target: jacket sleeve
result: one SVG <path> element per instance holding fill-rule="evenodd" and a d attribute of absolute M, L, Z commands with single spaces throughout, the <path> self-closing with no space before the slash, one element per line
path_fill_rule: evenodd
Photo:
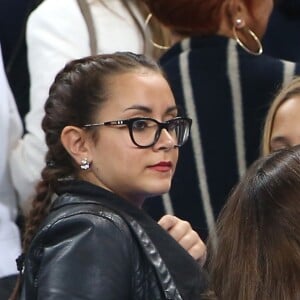
<path fill-rule="evenodd" d="M 41 170 L 45 164 L 44 159 L 46 151 L 45 138 L 41 126 L 41 122 L 44 115 L 44 105 L 48 96 L 49 89 L 56 75 L 64 66 L 69 61 L 73 59 L 82 57 L 90 54 L 88 32 L 83 18 L 77 5 L 77 1 L 64 1 L 50 0 L 44 2 L 35 10 L 31 14 L 27 22 L 26 35 L 26 39 L 28 50 L 28 63 L 30 78 L 30 110 L 25 119 L 26 133 L 12 153 L 11 158 L 11 170 L 13 180 L 21 201 L 21 207 L 26 211 L 29 206 L 28 200 L 34 192 L 34 188 L 40 177 Z"/>
<path fill-rule="evenodd" d="M 13 187 L 8 164 L 8 160 L 11 150 L 15 145 L 21 136 L 22 130 L 21 120 L 11 91 L 7 80 L 2 59 L 1 45 L 0 48 L 0 136 L 1 140 L 0 153 L 0 254 L 0 278 L 17 273 L 15 259 L 21 252 L 20 236 L 19 231 L 15 223 L 15 219 L 17 214 L 17 198 Z"/>
<path fill-rule="evenodd" d="M 32 280 L 37 284 L 37 299 L 50 300 L 82 299 L 87 300 L 98 300 L 102 299 L 109 300 L 132 299 L 130 294 L 133 271 L 132 257 L 136 258 L 137 248 L 133 242 L 130 232 L 126 224 L 120 219 L 118 223 L 109 218 L 96 216 L 89 214 L 83 214 L 70 217 L 59 221 L 50 228 L 44 238 L 42 249 L 40 264 L 38 271 Z M 33 250 L 35 256 L 37 252 Z"/>

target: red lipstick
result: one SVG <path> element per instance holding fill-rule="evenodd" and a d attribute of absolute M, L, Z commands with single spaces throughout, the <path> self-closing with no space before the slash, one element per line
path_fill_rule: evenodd
<path fill-rule="evenodd" d="M 172 168 L 172 163 L 170 162 L 162 161 L 154 165 L 148 167 L 156 171 L 161 172 L 167 172 L 171 170 Z"/>

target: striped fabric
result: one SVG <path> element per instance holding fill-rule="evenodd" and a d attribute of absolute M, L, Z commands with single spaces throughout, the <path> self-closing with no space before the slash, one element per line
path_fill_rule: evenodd
<path fill-rule="evenodd" d="M 171 191 L 161 199 L 148 199 L 145 206 L 146 210 L 156 219 L 165 213 L 174 214 L 181 218 L 188 220 L 200 234 L 205 240 L 209 231 L 212 235 L 214 243 L 215 220 L 231 189 L 244 173 L 246 169 L 259 155 L 259 146 L 263 119 L 269 105 L 281 83 L 290 80 L 294 74 L 300 72 L 299 66 L 289 62 L 284 62 L 264 55 L 258 56 L 252 56 L 239 47 L 234 41 L 218 36 L 186 39 L 169 50 L 161 59 L 161 64 L 167 75 L 176 98 L 177 103 L 193 121 L 190 141 L 180 151 L 179 161 Z"/>

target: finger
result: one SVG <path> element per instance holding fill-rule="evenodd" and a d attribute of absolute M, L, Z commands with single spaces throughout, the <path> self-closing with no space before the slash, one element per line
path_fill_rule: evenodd
<path fill-rule="evenodd" d="M 188 252 L 195 260 L 199 262 L 202 267 L 204 265 L 206 261 L 207 253 L 206 247 L 204 243 L 203 244 L 199 244 L 199 243 L 190 248 Z"/>
<path fill-rule="evenodd" d="M 179 220 L 179 222 L 178 222 L 170 228 L 169 227 L 168 232 L 176 241 L 180 241 L 185 235 L 189 234 L 192 230 L 190 223 L 186 221 Z"/>
<path fill-rule="evenodd" d="M 178 242 L 184 235 L 188 233 L 188 231 L 192 230 L 191 225 L 186 221 L 184 221 L 172 215 L 165 215 L 159 220 L 158 224 L 163 228 Z"/>
<path fill-rule="evenodd" d="M 179 222 L 181 221 L 180 219 L 172 215 L 164 215 L 158 222 L 159 225 L 163 228 L 168 231 L 168 230 L 174 226 Z"/>
<path fill-rule="evenodd" d="M 199 243 L 202 243 L 201 239 L 200 239 L 198 234 L 195 231 L 191 230 L 185 234 L 184 235 L 179 241 L 178 241 L 181 246 L 188 251 L 191 248 Z"/>

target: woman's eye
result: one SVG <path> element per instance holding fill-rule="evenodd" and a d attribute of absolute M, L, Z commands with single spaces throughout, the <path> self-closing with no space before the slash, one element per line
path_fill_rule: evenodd
<path fill-rule="evenodd" d="M 139 130 L 139 131 L 143 130 L 148 127 L 148 125 L 146 121 L 144 120 L 138 120 L 139 121 L 135 121 L 133 124 L 133 130 Z"/>
<path fill-rule="evenodd" d="M 169 131 L 176 130 L 174 129 L 178 126 L 178 122 L 176 120 L 175 122 L 171 122 L 168 127 Z"/>
<path fill-rule="evenodd" d="M 290 148 L 292 146 L 286 145 L 276 145 L 278 146 L 274 146 L 272 147 L 271 145 L 271 152 L 280 151 L 281 150 Z"/>
<path fill-rule="evenodd" d="M 172 120 L 169 122 L 168 129 L 169 131 L 173 131 L 174 130 L 180 125 L 180 121 L 178 120 Z"/>
<path fill-rule="evenodd" d="M 288 140 L 284 138 L 283 140 L 283 138 L 279 140 L 276 140 L 276 137 L 275 139 L 271 139 L 270 144 L 270 151 L 272 152 L 280 150 L 285 149 L 292 147 L 292 145 Z"/>

